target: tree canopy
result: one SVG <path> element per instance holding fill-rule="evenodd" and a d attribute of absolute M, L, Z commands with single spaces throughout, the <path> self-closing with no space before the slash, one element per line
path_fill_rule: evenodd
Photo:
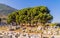
<path fill-rule="evenodd" d="M 40 23 L 44 23 L 42 24 L 46 23 L 51 22 L 51 21 L 53 18 L 53 17 L 50 13 L 50 11 L 47 7 L 43 6 L 36 6 L 38 7 L 25 8 L 12 13 L 8 15 L 8 18 L 7 23 L 9 23 L 16 22 L 14 23 L 19 24 L 23 23 L 21 24 L 26 23 L 28 24 L 29 22 L 30 25 Z"/>

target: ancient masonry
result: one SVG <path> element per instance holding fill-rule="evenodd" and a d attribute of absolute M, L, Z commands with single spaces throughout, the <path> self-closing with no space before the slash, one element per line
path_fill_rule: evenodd
<path fill-rule="evenodd" d="M 47 34 L 35 33 L 23 33 L 11 31 L 7 32 L 3 31 L 1 32 L 0 33 L 0 38 L 60 38 L 60 34 L 56 35 L 57 34 L 51 35 Z"/>
<path fill-rule="evenodd" d="M 56 28 L 48 28 L 46 29 L 42 29 L 42 33 L 41 31 L 39 32 L 34 33 L 33 31 L 33 33 L 23 32 L 10 31 L 3 31 L 5 30 L 0 31 L 0 38 L 60 38 L 60 29 Z M 36 29 L 41 30 L 41 28 L 39 27 Z M 31 28 L 30 30 L 32 30 Z M 34 30 L 34 29 L 33 28 L 33 30 Z"/>

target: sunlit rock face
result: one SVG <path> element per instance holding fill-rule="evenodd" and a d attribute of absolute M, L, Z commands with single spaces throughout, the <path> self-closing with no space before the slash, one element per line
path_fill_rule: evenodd
<path fill-rule="evenodd" d="M 29 33 L 25 33 L 13 32 L 9 31 L 11 32 L 9 32 L 5 33 L 7 32 L 1 33 L 0 34 L 0 38 L 41 38 L 40 34 L 36 34 L 32 33 L 28 34 Z"/>
<path fill-rule="evenodd" d="M 30 27 L 28 27 L 28 30 L 26 30 L 25 26 L 24 28 L 20 27 L 21 28 L 21 31 L 20 30 L 17 32 L 17 31 L 10 31 L 9 29 L 10 29 L 10 26 L 9 26 L 9 29 L 7 29 L 8 31 L 5 30 L 0 31 L 0 38 L 60 38 L 60 29 L 53 27 L 46 28 L 44 29 L 42 28 L 42 26 L 40 26 L 35 28 L 30 28 Z M 27 32 L 27 31 L 29 31 L 29 30 L 33 32 Z M 13 26 L 14 28 L 15 26 Z M 19 26 L 18 27 L 19 27 Z M 11 27 L 12 28 L 12 27 Z M 14 29 L 15 29 L 15 28 Z M 21 31 L 22 31 L 22 32 Z M 25 32 L 26 31 L 26 32 Z"/>
<path fill-rule="evenodd" d="M 55 31 L 53 34 L 50 34 L 51 32 L 45 30 L 43 33 L 23 33 L 12 31 L 0 31 L 0 38 L 43 38 L 41 37 L 46 38 L 44 37 L 48 38 L 47 37 L 51 38 L 55 37 L 53 38 L 60 38 L 60 30 L 58 35 Z M 55 33 L 57 34 L 54 34 Z"/>

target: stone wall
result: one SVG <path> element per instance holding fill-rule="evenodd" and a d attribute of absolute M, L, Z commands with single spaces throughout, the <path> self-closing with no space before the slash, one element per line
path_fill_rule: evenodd
<path fill-rule="evenodd" d="M 47 34 L 35 33 L 23 33 L 11 31 L 0 31 L 0 38 L 60 38 L 60 33 L 59 35 L 55 35 L 53 34 L 54 35 Z"/>

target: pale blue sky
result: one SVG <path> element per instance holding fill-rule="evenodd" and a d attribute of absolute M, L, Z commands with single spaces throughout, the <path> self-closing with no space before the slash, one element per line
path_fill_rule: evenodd
<path fill-rule="evenodd" d="M 40 5 L 46 6 L 50 9 L 51 13 L 53 16 L 54 17 L 53 22 L 60 22 L 60 0 L 0 0 L 0 3 L 2 3 L 10 6 L 14 8 L 19 9 L 30 7 L 37 6 L 42 6 Z"/>

